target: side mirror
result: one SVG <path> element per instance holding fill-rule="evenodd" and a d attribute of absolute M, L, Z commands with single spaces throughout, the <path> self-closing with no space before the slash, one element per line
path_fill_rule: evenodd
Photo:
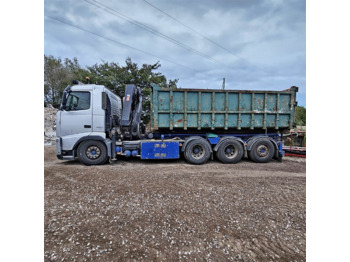
<path fill-rule="evenodd" d="M 66 108 L 67 99 L 69 94 L 69 92 L 65 91 L 64 90 L 62 98 L 62 102 L 59 108 L 59 110 L 65 110 Z"/>

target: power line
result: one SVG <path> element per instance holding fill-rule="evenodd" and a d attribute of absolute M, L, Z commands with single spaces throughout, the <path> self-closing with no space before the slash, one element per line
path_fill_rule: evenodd
<path fill-rule="evenodd" d="M 144 2 L 161 12 L 175 21 L 180 24 L 187 28 L 193 32 L 199 35 L 212 43 L 217 46 L 226 51 L 237 58 L 254 67 L 256 67 L 256 66 L 252 64 L 245 59 L 235 54 L 231 51 L 223 46 L 216 42 L 204 35 L 192 28 L 188 26 L 182 22 L 164 11 L 152 4 L 146 0 L 143 0 Z M 266 70 L 260 68 L 258 69 L 262 72 L 266 72 Z"/>
<path fill-rule="evenodd" d="M 160 32 L 133 19 L 129 17 L 124 15 L 116 10 L 109 7 L 97 1 L 93 0 L 92 1 L 100 5 L 98 5 L 86 0 L 84 0 L 84 1 L 101 9 L 113 15 L 116 15 L 129 22 L 147 31 L 156 35 L 173 43 L 188 50 L 197 54 L 205 58 L 207 58 L 213 62 L 219 62 L 209 56 L 198 51 L 174 39 Z M 112 12 L 110 11 L 108 10 L 112 10 Z"/>
<path fill-rule="evenodd" d="M 175 21 L 180 24 L 187 28 L 193 32 L 199 35 L 209 41 L 215 45 L 228 52 L 234 56 L 238 58 L 240 58 L 235 54 L 233 53 L 228 49 L 214 41 L 192 28 L 188 26 L 182 22 L 172 16 L 154 5 L 149 2 L 145 0 L 143 0 L 144 2 L 161 12 Z"/>
<path fill-rule="evenodd" d="M 45 17 L 52 19 L 57 21 L 75 28 L 89 33 L 99 37 L 116 43 L 124 46 L 135 50 L 146 54 L 169 62 L 176 65 L 188 68 L 189 69 L 194 70 L 196 70 L 192 68 L 169 60 L 167 59 L 162 58 L 158 56 L 148 52 L 134 47 L 118 41 L 101 35 L 83 28 L 60 19 L 53 17 L 45 15 Z"/>
<path fill-rule="evenodd" d="M 129 17 L 125 15 L 124 15 L 116 10 L 105 5 L 95 0 L 91 0 L 96 3 L 93 3 L 87 0 L 83 0 L 86 2 L 107 12 L 113 15 L 120 17 L 125 20 L 145 30 L 171 42 L 185 49 L 210 60 L 213 62 L 215 62 L 227 67 L 232 68 L 227 65 L 220 62 L 206 54 L 199 51 L 181 42 L 177 41 L 177 40 L 166 35 L 148 26 Z"/>

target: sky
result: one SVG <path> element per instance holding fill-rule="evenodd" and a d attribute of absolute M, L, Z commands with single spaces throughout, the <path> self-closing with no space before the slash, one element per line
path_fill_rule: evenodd
<path fill-rule="evenodd" d="M 297 96 L 298 105 L 306 107 L 306 7 L 305 0 L 196 0 L 167 0 L 77 0 L 73 1 L 45 0 L 44 5 L 44 54 L 62 58 L 78 58 L 79 63 L 84 67 L 105 61 L 118 63 L 123 66 L 127 57 L 131 57 L 132 61 L 140 64 L 153 64 L 160 60 L 161 66 L 158 70 L 169 79 L 179 79 L 178 86 L 182 88 L 198 88 L 221 89 L 225 77 L 225 89 L 244 90 L 284 90 L 294 86 L 300 87 Z"/>

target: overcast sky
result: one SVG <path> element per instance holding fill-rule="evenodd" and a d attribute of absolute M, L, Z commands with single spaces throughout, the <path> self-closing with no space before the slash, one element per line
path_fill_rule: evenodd
<path fill-rule="evenodd" d="M 185 88 L 222 88 L 222 78 L 226 78 L 226 89 L 284 90 L 294 85 L 300 87 L 297 97 L 298 105 L 306 106 L 306 50 L 305 25 L 306 21 L 305 0 L 196 0 L 127 0 L 77 0 L 73 1 L 45 0 L 44 54 L 64 58 L 77 57 L 81 66 L 89 66 L 102 61 L 117 62 L 122 66 L 127 57 L 131 57 L 134 62 L 152 64 L 160 60 L 161 66 L 159 71 L 169 79 L 179 78 L 178 86 Z"/>

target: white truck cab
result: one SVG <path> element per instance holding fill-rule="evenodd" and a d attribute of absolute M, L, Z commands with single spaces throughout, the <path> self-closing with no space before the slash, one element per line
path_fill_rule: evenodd
<path fill-rule="evenodd" d="M 87 84 L 79 83 L 73 86 L 69 86 L 64 90 L 62 103 L 56 117 L 56 151 L 58 159 L 72 160 L 81 153 L 86 159 L 87 165 L 91 159 L 91 164 L 98 164 L 106 161 L 110 155 L 111 140 L 109 135 L 111 123 L 115 118 L 120 118 L 122 109 L 121 98 L 114 94 L 103 85 Z"/>

